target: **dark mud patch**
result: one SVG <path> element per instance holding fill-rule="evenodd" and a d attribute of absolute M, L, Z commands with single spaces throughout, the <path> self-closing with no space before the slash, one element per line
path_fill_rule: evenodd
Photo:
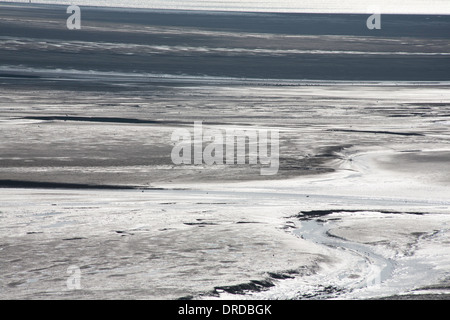
<path fill-rule="evenodd" d="M 268 272 L 269 277 L 270 277 L 277 280 L 292 279 L 294 278 L 296 273 L 284 273 Z"/>
<path fill-rule="evenodd" d="M 275 285 L 272 281 L 268 280 L 251 280 L 250 282 L 236 285 L 215 287 L 214 292 L 218 295 L 221 291 L 226 292 L 232 294 L 245 294 L 249 292 L 259 292 L 275 286 Z"/>
<path fill-rule="evenodd" d="M 398 211 L 380 210 L 365 210 L 345 209 L 332 209 L 328 210 L 317 210 L 305 211 L 301 211 L 296 215 L 292 217 L 302 220 L 306 220 L 315 219 L 329 215 L 335 213 L 350 212 L 348 213 L 366 212 L 370 212 L 388 214 L 404 214 L 419 215 L 423 215 L 427 213 L 421 212 L 402 212 Z"/>
<path fill-rule="evenodd" d="M 203 226 L 218 225 L 217 223 L 207 222 L 193 222 L 189 223 L 184 223 L 185 225 L 194 226 Z"/>
<path fill-rule="evenodd" d="M 162 124 L 169 125 L 167 124 L 177 125 L 184 124 L 179 121 L 165 121 L 142 119 L 131 118 L 111 117 L 93 117 L 71 116 L 27 116 L 20 119 L 36 120 L 49 121 L 77 121 L 86 122 L 109 123 L 137 124 Z"/>
<path fill-rule="evenodd" d="M 237 221 L 236 224 L 258 224 L 261 222 L 247 221 Z"/>
<path fill-rule="evenodd" d="M 11 78 L 28 79 L 38 79 L 42 77 L 35 75 L 18 74 L 8 73 L 0 73 L 0 78 Z"/>
<path fill-rule="evenodd" d="M 19 281 L 11 282 L 7 284 L 8 287 L 13 288 L 17 287 L 26 283 L 26 281 L 22 280 Z"/>
<path fill-rule="evenodd" d="M 115 233 L 123 235 L 123 236 L 128 235 L 134 235 L 134 233 L 129 232 L 121 230 L 116 230 Z"/>
<path fill-rule="evenodd" d="M 315 274 L 319 268 L 319 263 L 322 262 L 327 261 L 328 258 L 324 257 L 320 257 L 315 265 L 309 266 L 301 266 L 296 269 L 291 269 L 283 271 L 271 272 L 266 272 L 267 276 L 262 280 L 252 280 L 241 284 L 226 286 L 217 286 L 210 292 L 200 294 L 199 297 L 220 297 L 220 294 L 224 292 L 237 295 L 243 295 L 265 291 L 276 286 L 276 282 L 299 277 Z M 179 300 L 189 300 L 194 299 L 197 297 L 191 296 L 180 297 Z"/>
<path fill-rule="evenodd" d="M 342 129 L 327 129 L 327 131 L 336 132 L 347 132 L 362 133 L 381 134 L 395 135 L 406 136 L 424 136 L 424 134 L 411 132 L 402 132 L 384 131 L 366 130 L 362 130 Z"/>
<path fill-rule="evenodd" d="M 74 183 L 52 182 L 29 181 L 19 180 L 0 180 L 0 188 L 19 188 L 42 189 L 89 189 L 124 190 L 166 190 L 163 188 L 159 188 L 139 187 L 135 186 L 113 185 L 100 185 L 88 184 Z"/>
<path fill-rule="evenodd" d="M 324 147 L 323 151 L 322 151 L 315 156 L 319 158 L 328 157 L 336 158 L 338 153 L 342 152 L 344 150 L 352 147 L 354 145 L 348 144 L 344 145 L 342 145 L 328 146 Z"/>
<path fill-rule="evenodd" d="M 276 285 L 270 280 L 252 280 L 247 283 L 238 284 L 229 286 L 219 286 L 215 287 L 212 291 L 204 294 L 200 294 L 200 296 L 209 297 L 213 296 L 214 297 L 220 297 L 220 294 L 224 292 L 231 294 L 240 295 L 244 295 L 253 292 L 260 292 L 268 289 Z M 178 300 L 192 300 L 196 298 L 194 295 L 189 295 L 178 298 Z"/>
<path fill-rule="evenodd" d="M 194 204 L 199 205 L 225 205 L 229 203 L 224 202 L 198 202 Z"/>
<path fill-rule="evenodd" d="M 303 293 L 305 294 L 299 293 L 299 298 L 300 300 L 305 299 L 311 300 L 318 299 L 327 299 L 334 296 L 338 296 L 346 292 L 347 291 L 343 288 L 338 287 L 329 285 L 330 286 L 327 286 L 319 285 L 317 289 L 317 290 L 312 293 Z"/>

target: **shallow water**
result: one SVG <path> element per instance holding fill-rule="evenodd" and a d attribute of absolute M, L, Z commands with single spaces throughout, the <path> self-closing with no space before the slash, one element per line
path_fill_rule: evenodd
<path fill-rule="evenodd" d="M 254 0 L 248 0 L 236 2 L 226 2 L 215 0 L 196 0 L 192 1 L 178 0 L 165 1 L 161 0 L 144 1 L 138 0 L 78 0 L 77 5 L 88 5 L 112 7 L 127 7 L 161 9 L 192 10 L 211 10 L 218 11 L 283 12 L 346 13 L 372 13 L 380 11 L 382 13 L 408 13 L 450 14 L 450 8 L 448 4 L 445 0 L 434 0 L 428 1 L 420 0 L 398 1 L 394 2 L 385 0 L 372 0 L 369 4 L 354 0 L 332 1 L 334 0 L 320 1 L 308 0 L 300 1 L 280 0 L 276 1 L 270 0 L 266 1 Z M 32 3 L 65 4 L 73 4 L 69 1 L 51 0 L 33 0 Z M 19 0 L 11 2 L 25 3 L 29 2 L 29 0 Z"/>

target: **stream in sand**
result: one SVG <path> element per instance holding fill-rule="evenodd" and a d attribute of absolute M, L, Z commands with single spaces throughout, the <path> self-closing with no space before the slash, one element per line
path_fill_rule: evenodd
<path fill-rule="evenodd" d="M 311 241 L 317 244 L 327 246 L 337 250 L 342 250 L 350 253 L 363 263 L 366 264 L 366 273 L 363 277 L 352 278 L 350 270 L 345 270 L 336 274 L 335 277 L 342 279 L 355 279 L 351 285 L 349 282 L 349 288 L 357 289 L 374 286 L 378 286 L 383 282 L 391 277 L 395 267 L 395 263 L 392 259 L 386 258 L 381 255 L 376 253 L 370 246 L 345 240 L 331 235 L 327 232 L 333 227 L 333 222 L 326 222 L 315 220 L 303 221 L 300 229 L 293 232 L 307 241 Z"/>

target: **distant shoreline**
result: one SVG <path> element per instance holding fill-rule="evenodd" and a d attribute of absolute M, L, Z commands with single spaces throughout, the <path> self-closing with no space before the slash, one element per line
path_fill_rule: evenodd
<path fill-rule="evenodd" d="M 66 20 L 69 16 L 61 6 L 45 5 L 45 11 L 42 7 L 22 5 L 2 6 L 0 13 L 0 52 L 2 68 L 70 71 L 70 70 L 123 73 L 137 75 L 171 75 L 160 81 L 179 79 L 192 83 L 202 78 L 222 82 L 228 78 L 244 80 L 249 79 L 284 79 L 288 81 L 333 81 L 362 82 L 373 81 L 450 82 L 449 45 L 450 16 L 384 16 L 382 30 L 369 30 L 366 25 L 366 16 L 357 15 L 301 14 L 257 14 L 253 15 L 229 14 L 212 15 L 207 13 L 182 14 L 171 11 L 158 12 L 142 11 L 127 12 L 121 9 L 111 11 L 110 8 L 82 9 L 82 29 L 77 31 L 67 29 Z"/>
<path fill-rule="evenodd" d="M 407 8 L 387 2 L 379 4 L 374 2 L 369 6 L 360 4 L 356 1 L 353 5 L 340 2 L 339 6 L 325 8 L 306 4 L 304 8 L 277 5 L 270 8 L 270 3 L 266 6 L 253 7 L 244 3 L 241 7 L 235 6 L 231 6 L 220 8 L 212 6 L 215 4 L 205 5 L 205 1 L 198 1 L 190 2 L 190 7 L 184 3 L 184 8 L 180 8 L 180 4 L 176 1 L 169 4 L 163 1 L 154 1 L 153 7 L 147 6 L 127 0 L 125 4 L 106 2 L 110 5 L 95 5 L 87 4 L 82 1 L 77 3 L 73 3 L 69 1 L 63 4 L 46 1 L 31 2 L 21 2 L 7 1 L 6 4 L 19 5 L 43 5 L 66 6 L 74 4 L 85 7 L 98 8 L 104 8 L 132 10 L 165 11 L 177 11 L 182 12 L 186 11 L 201 12 L 243 14 L 283 13 L 292 14 L 343 14 L 366 15 L 370 14 L 371 10 L 377 10 L 376 7 L 380 8 L 380 13 L 384 15 L 390 14 L 399 15 L 450 15 L 450 6 L 446 3 L 442 3 L 443 7 L 433 10 L 430 5 L 420 7 L 420 9 L 426 11 L 418 12 L 420 10 L 414 6 L 414 2 Z"/>

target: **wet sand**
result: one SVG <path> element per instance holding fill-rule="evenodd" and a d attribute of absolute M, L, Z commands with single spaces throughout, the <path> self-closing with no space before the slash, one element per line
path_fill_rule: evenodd
<path fill-rule="evenodd" d="M 223 299 L 346 299 L 448 297 L 449 262 L 448 257 L 450 121 L 448 16 L 388 16 L 380 33 L 368 33 L 363 16 L 354 15 L 307 15 L 196 13 L 83 9 L 83 27 L 79 32 L 65 30 L 66 13 L 60 6 L 0 6 L 0 137 L 0 231 L 0 298 L 5 299 Z M 260 166 L 238 165 L 211 166 L 199 165 L 175 166 L 170 159 L 172 132 L 179 127 L 191 130 L 195 121 L 202 121 L 205 128 L 277 129 L 280 133 L 280 169 L 276 176 L 260 176 Z M 81 270 L 81 290 L 67 289 L 68 267 L 75 266 Z M 369 282 L 380 266 L 385 272 L 380 283 Z M 390 268 L 381 266 L 388 260 Z"/>

